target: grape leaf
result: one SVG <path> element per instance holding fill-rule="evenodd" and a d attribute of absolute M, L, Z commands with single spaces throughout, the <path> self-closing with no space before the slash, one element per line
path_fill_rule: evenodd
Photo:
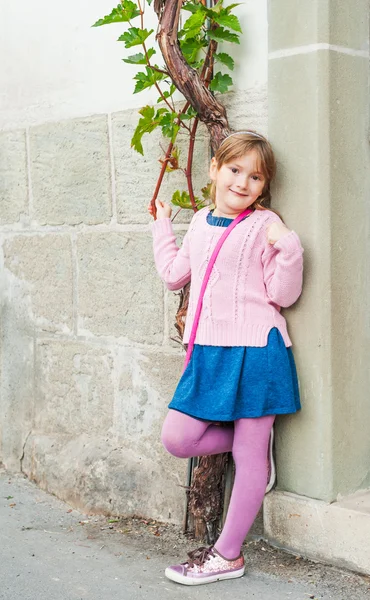
<path fill-rule="evenodd" d="M 168 111 L 162 116 L 160 124 L 162 131 L 163 135 L 170 138 L 172 143 L 174 142 L 178 132 L 180 128 L 179 124 L 175 123 L 178 118 L 178 113 Z"/>
<path fill-rule="evenodd" d="M 130 48 L 136 45 L 140 45 L 144 43 L 147 38 L 153 33 L 154 29 L 149 30 L 135 27 L 130 27 L 128 31 L 121 35 L 117 40 L 125 42 L 125 47 Z"/>
<path fill-rule="evenodd" d="M 171 201 L 174 205 L 184 209 L 192 209 L 193 207 L 191 203 L 190 197 L 188 191 L 182 191 L 176 190 L 173 195 Z M 194 199 L 196 205 L 199 209 L 205 206 L 204 200 L 195 197 Z"/>
<path fill-rule="evenodd" d="M 221 63 L 228 67 L 231 70 L 235 69 L 234 68 L 234 61 L 232 57 L 226 53 L 219 53 L 214 55 L 216 61 Z"/>
<path fill-rule="evenodd" d="M 227 30 L 222 27 L 218 27 L 217 29 L 212 30 L 208 30 L 207 34 L 209 38 L 218 41 L 222 42 L 223 41 L 227 41 L 233 43 L 240 44 L 239 37 L 238 35 Z"/>
<path fill-rule="evenodd" d="M 211 188 L 212 184 L 211 182 L 204 186 L 205 187 L 201 188 L 201 192 L 203 197 L 206 201 L 209 201 L 211 198 Z"/>
<path fill-rule="evenodd" d="M 137 4 L 129 0 L 123 0 L 123 2 L 113 9 L 111 13 L 103 18 L 98 20 L 92 27 L 96 27 L 101 26 L 107 24 L 125 22 L 129 22 L 134 18 L 140 15 L 140 11 L 138 9 Z"/>
<path fill-rule="evenodd" d="M 242 33 L 241 25 L 240 24 L 239 20 L 235 15 L 231 15 L 229 14 L 224 10 L 217 15 L 213 16 L 213 20 L 218 24 L 238 32 Z"/>
<path fill-rule="evenodd" d="M 231 4 L 224 8 L 224 10 L 229 13 L 230 13 L 232 9 L 236 7 L 241 5 L 243 3 L 235 3 Z"/>
<path fill-rule="evenodd" d="M 190 38 L 194 38 L 199 35 L 202 29 L 204 22 L 206 18 L 206 14 L 202 10 L 198 10 L 198 11 L 192 14 L 187 20 L 184 25 L 182 30 L 179 33 L 179 37 L 186 39 Z"/>
<path fill-rule="evenodd" d="M 176 89 L 176 86 L 172 84 L 170 86 L 170 90 L 168 91 L 163 91 L 163 97 L 167 99 L 173 95 Z M 157 100 L 157 103 L 163 102 L 163 100 L 162 96 L 159 96 Z"/>
<path fill-rule="evenodd" d="M 146 64 L 147 62 L 145 55 L 143 53 L 139 53 L 137 54 L 129 56 L 127 59 L 121 59 L 125 62 L 129 64 Z M 156 53 L 155 49 L 151 48 L 147 50 L 148 59 L 149 59 Z"/>
<path fill-rule="evenodd" d="M 145 72 L 140 72 L 135 75 L 134 79 L 137 82 L 135 86 L 134 93 L 138 93 L 144 90 L 144 89 L 152 87 L 157 82 L 165 78 L 166 76 L 165 74 L 154 70 L 147 66 Z"/>
<path fill-rule="evenodd" d="M 222 74 L 218 71 L 215 76 L 213 78 L 210 85 L 210 89 L 215 92 L 218 91 L 216 92 L 224 93 L 228 91 L 228 87 L 230 87 L 233 83 L 233 82 L 231 78 L 228 74 Z"/>
<path fill-rule="evenodd" d="M 143 155 L 144 154 L 141 140 L 145 133 L 151 133 L 160 123 L 164 113 L 168 112 L 168 108 L 164 108 L 158 109 L 156 113 L 154 107 L 148 105 L 139 110 L 139 114 L 142 115 L 135 130 L 134 134 L 131 141 L 131 146 L 138 152 Z"/>
<path fill-rule="evenodd" d="M 183 4 L 181 8 L 184 10 L 186 10 L 193 13 L 197 12 L 199 9 L 199 4 L 195 4 L 191 2 L 187 2 Z"/>

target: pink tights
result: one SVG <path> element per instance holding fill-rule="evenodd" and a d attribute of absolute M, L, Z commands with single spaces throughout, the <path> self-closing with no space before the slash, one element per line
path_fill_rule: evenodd
<path fill-rule="evenodd" d="M 263 502 L 267 481 L 267 461 L 270 432 L 275 419 L 275 415 L 256 418 L 247 418 L 236 420 L 233 425 L 222 427 L 215 425 L 210 422 L 199 420 L 174 410 L 169 410 L 162 429 L 162 441 L 167 451 L 177 457 L 184 458 L 222 453 L 232 451 L 236 469 L 234 484 L 226 520 L 221 534 L 215 545 L 218 552 L 225 558 L 232 559 L 238 556 L 245 538 Z"/>

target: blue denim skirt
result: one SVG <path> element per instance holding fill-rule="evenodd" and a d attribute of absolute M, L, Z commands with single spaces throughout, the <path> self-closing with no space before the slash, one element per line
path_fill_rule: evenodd
<path fill-rule="evenodd" d="M 224 347 L 195 344 L 190 361 L 178 384 L 169 407 L 199 419 L 214 421 L 232 421 L 242 418 L 255 418 L 267 415 L 294 413 L 301 409 L 298 381 L 294 358 L 291 348 L 287 348 L 278 329 L 274 327 L 269 333 L 267 346 L 263 347 Z"/>

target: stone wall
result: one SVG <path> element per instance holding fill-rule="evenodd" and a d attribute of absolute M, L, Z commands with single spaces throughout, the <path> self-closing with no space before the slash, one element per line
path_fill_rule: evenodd
<path fill-rule="evenodd" d="M 186 462 L 168 456 L 160 442 L 160 431 L 166 408 L 181 371 L 183 356 L 180 346 L 171 339 L 177 334 L 173 325 L 177 301 L 176 295 L 165 290 L 154 269 L 147 207 L 158 174 L 161 139 L 153 133 L 144 143 L 144 158 L 130 149 L 130 140 L 138 117 L 135 109 L 109 115 L 97 115 L 0 133 L 1 353 L 0 459 L 9 469 L 22 470 L 44 488 L 85 511 L 127 515 L 138 514 L 180 523 L 183 514 Z M 233 127 L 252 126 L 266 132 L 267 108 L 265 87 L 230 95 L 225 100 Z M 208 180 L 209 147 L 206 132 L 201 130 L 196 147 L 194 169 L 197 192 Z M 168 200 L 176 187 L 184 187 L 180 172 L 165 181 L 161 197 Z M 180 240 L 191 215 L 182 212 L 175 221 Z M 183 158 L 187 150 L 183 139 L 180 144 Z"/>

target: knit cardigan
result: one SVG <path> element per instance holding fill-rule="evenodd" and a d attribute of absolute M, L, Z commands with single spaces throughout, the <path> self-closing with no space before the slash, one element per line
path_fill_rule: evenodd
<path fill-rule="evenodd" d="M 303 251 L 297 234 L 292 230 L 273 245 L 267 242 L 266 229 L 269 224 L 282 221 L 274 212 L 267 210 L 255 210 L 251 215 L 237 225 L 224 242 L 212 271 L 204 297 L 195 343 L 204 345 L 223 346 L 266 346 L 269 331 L 276 326 L 281 333 L 286 346 L 291 346 L 285 319 L 280 312 L 280 308 L 292 305 L 299 297 L 302 289 Z M 157 270 L 160 276 L 170 290 L 178 290 L 191 280 L 190 296 L 183 341 L 188 342 L 203 278 L 214 247 L 225 230 L 222 226 L 214 226 L 207 223 L 208 207 L 195 213 L 181 247 L 178 247 L 170 218 L 159 219 L 152 223 L 154 257 Z"/>

